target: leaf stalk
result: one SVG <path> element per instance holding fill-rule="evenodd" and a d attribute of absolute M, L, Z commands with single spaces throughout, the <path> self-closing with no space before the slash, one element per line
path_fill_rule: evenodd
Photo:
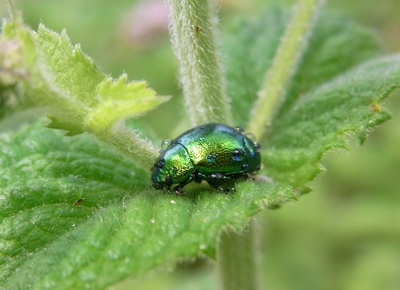
<path fill-rule="evenodd" d="M 280 104 L 282 104 L 286 94 L 288 86 L 297 69 L 306 46 L 314 23 L 324 0 L 299 0 L 294 7 L 294 12 L 292 18 L 287 27 L 274 58 L 272 65 L 268 72 L 266 73 L 264 81 L 259 91 L 257 100 L 253 107 L 249 121 L 248 130 L 257 136 L 259 140 L 262 140 L 266 134 L 268 128 L 272 123 Z"/>

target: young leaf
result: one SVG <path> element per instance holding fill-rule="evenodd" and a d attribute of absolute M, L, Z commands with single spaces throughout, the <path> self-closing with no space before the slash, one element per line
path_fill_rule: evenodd
<path fill-rule="evenodd" d="M 59 35 L 40 25 L 36 38 L 36 42 L 40 52 L 40 59 L 43 64 L 42 73 L 51 91 L 57 92 L 57 97 L 48 102 L 56 109 L 56 115 L 51 116 L 52 122 L 49 127 L 68 130 L 71 125 L 74 129 L 79 127 L 79 131 L 74 130 L 69 132 L 69 136 L 83 131 L 96 132 L 106 130 L 118 120 L 131 116 L 142 114 L 158 105 L 166 100 L 166 98 L 158 97 L 153 90 L 149 89 L 145 82 L 135 82 L 127 83 L 127 76 L 123 75 L 115 81 L 108 77 L 97 68 L 93 61 L 84 55 L 79 46 L 72 47 L 65 31 Z M 75 118 L 71 118 L 75 114 Z"/>
<path fill-rule="evenodd" d="M 113 145 L 147 166 L 152 163 L 157 153 L 148 141 L 139 138 L 137 134 L 127 130 L 122 126 L 116 126 L 117 121 L 143 114 L 169 99 L 165 97 L 160 97 L 142 81 L 127 82 L 127 76 L 123 75 L 117 80 L 112 79 L 99 70 L 93 61 L 83 53 L 77 44 L 74 48 L 64 30 L 60 35 L 40 25 L 36 35 L 22 24 L 20 18 L 11 22 L 4 22 L 3 28 L 5 41 L 14 41 L 19 44 L 22 55 L 29 55 L 30 62 L 21 62 L 20 66 L 26 69 L 28 77 L 20 82 L 25 86 L 24 96 L 28 103 L 46 107 L 51 123 L 47 127 L 66 130 L 69 136 L 87 132 L 94 134 L 97 138 Z M 128 150 L 126 144 L 130 144 Z"/>

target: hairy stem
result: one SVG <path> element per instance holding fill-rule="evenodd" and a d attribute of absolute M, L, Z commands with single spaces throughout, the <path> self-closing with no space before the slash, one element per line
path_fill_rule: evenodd
<path fill-rule="evenodd" d="M 231 120 L 229 102 L 226 92 L 221 61 L 221 56 L 218 50 L 217 9 L 213 1 L 199 0 L 166 0 L 171 10 L 170 23 L 170 27 L 174 51 L 177 57 L 179 66 L 179 75 L 184 94 L 186 109 L 189 114 L 192 125 L 197 125 L 209 122 L 213 122 L 230 123 Z"/>
<path fill-rule="evenodd" d="M 259 255 L 258 238 L 257 240 L 258 232 L 256 222 L 256 220 L 252 220 L 245 231 L 241 233 L 237 233 L 230 231 L 226 231 L 221 233 L 219 241 L 217 245 L 217 258 L 221 289 L 226 290 L 240 290 L 244 289 L 255 290 L 262 289 L 260 282 L 260 271 L 258 262 Z"/>
<path fill-rule="evenodd" d="M 307 43 L 310 32 L 317 17 L 319 9 L 324 0 L 299 0 L 295 7 L 293 16 L 282 38 L 271 67 L 267 73 L 263 84 L 258 93 L 258 98 L 252 110 L 248 130 L 256 135 L 260 140 L 264 137 L 267 127 L 271 125 L 274 115 L 285 96 L 287 87 L 298 66 L 300 60 Z"/>
<path fill-rule="evenodd" d="M 145 167 L 150 168 L 153 166 L 156 159 L 159 154 L 158 150 L 147 140 L 140 137 L 137 133 L 130 130 L 126 128 L 124 124 L 118 123 L 110 130 L 99 132 L 92 132 L 96 138 L 110 145 L 111 145 L 122 153 L 126 155 Z"/>

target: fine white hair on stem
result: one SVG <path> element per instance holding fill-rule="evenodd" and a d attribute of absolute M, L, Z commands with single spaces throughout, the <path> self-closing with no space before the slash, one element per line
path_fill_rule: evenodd
<path fill-rule="evenodd" d="M 218 23 L 217 11 L 215 1 L 194 0 L 190 1 L 182 0 L 166 0 L 171 12 L 170 15 L 170 30 L 173 47 L 179 66 L 179 77 L 184 95 L 186 109 L 189 114 L 192 125 L 197 125 L 208 122 L 213 122 L 230 123 L 231 119 L 230 112 L 230 103 L 226 92 L 224 76 L 221 57 L 219 50 L 219 41 L 220 37 L 217 29 Z"/>
<path fill-rule="evenodd" d="M 323 0 L 299 0 L 295 6 L 292 18 L 288 25 L 275 55 L 272 65 L 266 74 L 262 86 L 259 91 L 257 100 L 252 109 L 248 126 L 248 130 L 255 134 L 260 140 L 265 136 L 267 127 L 271 125 L 273 119 L 279 107 L 283 102 L 286 95 L 286 89 L 297 69 L 300 61 L 307 45 L 310 33 L 318 16 L 320 9 L 325 1 Z"/>

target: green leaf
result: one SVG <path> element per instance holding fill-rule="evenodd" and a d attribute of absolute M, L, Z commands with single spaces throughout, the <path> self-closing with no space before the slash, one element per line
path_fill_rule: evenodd
<path fill-rule="evenodd" d="M 98 98 L 102 101 L 87 115 L 87 125 L 89 131 L 102 130 L 111 124 L 113 124 L 123 117 L 141 114 L 157 106 L 161 103 L 162 99 L 155 96 L 153 91 L 148 89 L 146 82 L 135 82 L 127 83 L 127 75 L 122 75 L 118 80 L 114 81 L 110 78 L 107 79 L 98 86 Z"/>
<path fill-rule="evenodd" d="M 49 127 L 69 130 L 69 136 L 86 131 L 93 132 L 100 132 L 106 130 L 114 124 L 117 120 L 144 113 L 167 100 L 166 98 L 157 97 L 154 91 L 148 88 L 145 82 L 135 82 L 127 83 L 127 76 L 123 75 L 117 80 L 113 80 L 100 71 L 91 59 L 84 55 L 79 46 L 72 47 L 65 31 L 59 35 L 40 25 L 36 38 L 43 67 L 42 73 L 51 91 L 56 92 L 56 96 L 49 102 L 55 112 L 51 117 L 52 121 Z"/>
<path fill-rule="evenodd" d="M 371 32 L 358 26 L 343 16 L 324 14 L 317 23 L 298 70 L 290 87 L 288 95 L 265 140 L 261 141 L 263 151 L 264 173 L 273 179 L 288 182 L 294 186 L 301 186 L 315 177 L 321 170 L 319 160 L 327 150 L 337 147 L 345 148 L 348 133 L 353 132 L 363 141 L 371 128 L 390 118 L 389 114 L 378 105 L 400 82 L 398 75 L 399 59 L 395 56 L 389 61 L 379 58 L 369 64 L 354 68 L 363 61 L 377 55 L 379 51 L 379 45 Z M 245 122 L 267 69 L 270 65 L 281 35 L 290 16 L 288 10 L 276 5 L 255 19 L 237 22 L 229 31 L 228 35 L 225 39 L 228 86 L 232 99 L 232 105 L 237 123 L 241 124 Z M 343 71 L 354 69 L 343 75 Z"/>
<path fill-rule="evenodd" d="M 272 207 L 287 200 L 296 198 L 299 193 L 284 185 L 264 183 L 241 183 L 235 195 L 216 194 L 213 190 L 199 189 L 184 196 L 167 195 L 157 191 L 147 189 L 150 180 L 149 174 L 138 168 L 131 162 L 91 139 L 84 136 L 65 138 L 59 132 L 31 126 L 12 134 L 1 134 L 0 147 L 3 151 L 1 162 L 0 245 L 0 269 L 2 286 L 11 289 L 25 288 L 29 285 L 36 289 L 54 288 L 61 289 L 81 288 L 83 284 L 95 289 L 103 288 L 130 275 L 141 275 L 156 267 L 171 267 L 178 258 L 190 258 L 202 253 L 213 254 L 215 241 L 222 226 L 230 225 L 237 229 L 242 228 L 250 217 L 265 207 Z"/>
<path fill-rule="evenodd" d="M 367 60 L 380 55 L 381 51 L 378 39 L 372 31 L 358 25 L 343 15 L 336 13 L 327 13 L 323 17 L 316 25 L 313 35 L 310 39 L 307 50 L 304 56 L 298 71 L 289 90 L 286 100 L 280 111 L 280 115 L 290 108 L 299 96 L 330 80 L 339 74 Z"/>
<path fill-rule="evenodd" d="M 1 282 L 6 279 L 30 257 L 49 243 L 60 238 L 63 233 L 73 229 L 91 216 L 96 208 L 105 206 L 114 200 L 120 200 L 131 193 L 135 188 L 147 186 L 147 173 L 111 150 L 88 137 L 72 138 L 65 138 L 58 132 L 36 126 L 31 126 L 12 134 L 2 134 L 0 140 L 1 155 L 0 164 L 0 233 L 1 245 L 0 254 Z M 73 205 L 79 198 L 84 198 L 80 205 Z"/>
<path fill-rule="evenodd" d="M 265 73 L 269 68 L 283 32 L 290 18 L 289 11 L 280 6 L 273 6 L 256 18 L 237 21 L 229 30 L 224 42 L 226 53 L 226 71 L 228 82 L 228 91 L 232 99 L 232 106 L 236 123 L 243 126 L 248 123 L 247 119 L 252 105 L 257 97 L 257 93 L 261 86 Z M 282 112 L 292 106 L 294 101 L 302 94 L 331 79 L 346 70 L 378 54 L 379 48 L 378 42 L 371 32 L 358 26 L 348 19 L 340 15 L 327 13 L 320 17 L 316 24 L 303 58 L 288 93 L 287 99 L 283 105 Z"/>
<path fill-rule="evenodd" d="M 318 163 L 322 156 L 327 150 L 337 147 L 345 148 L 349 133 L 355 133 L 359 138 L 361 143 L 365 140 L 366 134 L 374 127 L 389 119 L 391 115 L 378 104 L 384 99 L 395 89 L 400 86 L 400 55 L 394 55 L 375 59 L 360 65 L 310 92 L 298 100 L 287 114 L 277 120 L 270 132 L 263 156 L 265 166 L 268 175 L 278 180 L 283 180 L 295 186 L 301 185 L 312 179 L 321 169 Z"/>

